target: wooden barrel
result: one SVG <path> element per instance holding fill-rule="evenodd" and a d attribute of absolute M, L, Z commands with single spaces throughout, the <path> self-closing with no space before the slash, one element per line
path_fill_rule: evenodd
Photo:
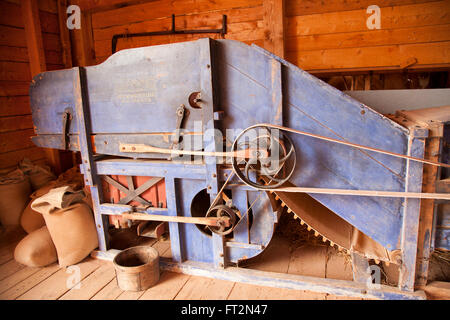
<path fill-rule="evenodd" d="M 140 291 L 145 290 L 154 285 L 159 281 L 159 255 L 157 250 L 151 247 L 145 246 L 136 246 L 124 250 L 115 256 L 113 261 L 116 273 L 117 283 L 120 289 L 127 291 Z"/>

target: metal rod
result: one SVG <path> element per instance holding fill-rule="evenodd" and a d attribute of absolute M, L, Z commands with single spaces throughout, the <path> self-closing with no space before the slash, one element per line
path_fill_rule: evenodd
<path fill-rule="evenodd" d="M 385 154 L 392 156 L 411 160 L 436 166 L 446 167 L 450 168 L 450 165 L 448 164 L 432 161 L 400 154 L 392 152 L 370 147 L 365 146 L 336 139 L 310 133 L 282 126 L 265 123 L 261 123 L 259 124 L 253 125 L 244 130 L 247 130 L 258 127 L 268 127 L 290 132 L 307 136 L 327 141 L 349 146 L 361 149 L 375 152 Z"/>
<path fill-rule="evenodd" d="M 176 34 L 198 34 L 217 33 L 223 35 L 227 33 L 227 26 L 226 28 L 227 20 L 227 16 L 225 15 L 222 16 L 222 28 L 218 29 L 205 29 L 195 30 L 197 29 L 189 30 L 175 30 L 175 16 L 176 15 L 172 14 L 171 30 L 166 30 L 149 32 L 131 33 L 117 34 L 113 35 L 112 40 L 112 53 L 116 53 L 117 41 L 118 39 L 138 37 L 151 36 L 169 35 Z"/>
<path fill-rule="evenodd" d="M 221 226 L 229 227 L 230 223 L 230 219 L 227 217 L 222 217 L 218 218 L 212 217 L 193 217 L 173 216 L 157 215 L 153 214 L 131 213 L 124 213 L 120 215 L 120 216 L 126 219 L 133 220 L 156 221 L 174 222 L 181 223 L 189 223 L 220 227 Z"/>

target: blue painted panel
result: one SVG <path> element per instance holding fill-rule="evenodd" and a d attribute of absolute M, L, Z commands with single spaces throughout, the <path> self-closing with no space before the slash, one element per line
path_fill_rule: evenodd
<path fill-rule="evenodd" d="M 74 85 L 73 82 L 75 69 L 52 71 L 39 74 L 33 78 L 34 82 L 30 87 L 30 101 L 33 121 L 37 134 L 62 134 L 62 116 L 65 109 L 70 109 L 73 119 L 70 126 L 70 133 L 78 133 L 77 119 L 75 113 L 75 105 L 73 89 Z"/>
<path fill-rule="evenodd" d="M 188 98 L 190 93 L 200 91 L 200 79 L 199 64 L 200 46 L 199 42 L 187 42 L 169 45 L 146 47 L 118 52 L 100 65 L 87 68 L 87 72 L 92 123 L 95 133 L 125 133 L 172 132 L 176 127 L 176 109 L 182 104 L 188 105 Z M 202 120 L 202 110 L 190 108 L 190 113 L 186 122 L 186 128 L 193 129 L 193 120 Z"/>
<path fill-rule="evenodd" d="M 283 125 L 292 128 L 394 152 L 405 154 L 408 146 L 408 131 L 402 127 L 325 83 L 281 59 L 276 59 L 283 64 L 282 72 L 283 86 Z M 298 156 L 297 168 L 291 180 L 296 186 L 379 190 L 404 191 L 406 161 L 381 154 L 360 151 L 352 148 L 297 135 L 290 135 L 294 142 Z M 261 49 L 251 48 L 239 42 L 219 40 L 219 64 L 223 65 L 219 78 L 221 106 L 225 112 L 225 128 L 239 128 L 261 122 L 270 122 L 271 107 L 268 96 L 260 93 L 261 88 L 267 90 L 272 56 Z M 398 245 L 402 213 L 402 199 L 376 198 L 344 196 L 320 195 L 310 194 L 316 199 L 363 232 L 382 244 L 395 249 Z M 236 93 L 232 88 L 240 88 L 240 93 Z M 248 98 L 256 96 L 256 102 Z M 246 50 L 252 53 L 243 54 Z"/>

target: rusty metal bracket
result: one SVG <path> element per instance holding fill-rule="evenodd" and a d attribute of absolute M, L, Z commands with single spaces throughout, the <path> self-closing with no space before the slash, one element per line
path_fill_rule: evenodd
<path fill-rule="evenodd" d="M 70 122 L 72 119 L 72 115 L 70 109 L 65 109 L 62 116 L 62 145 L 64 150 L 67 150 L 69 146 L 68 145 L 69 140 L 70 142 L 69 136 L 70 126 Z"/>
<path fill-rule="evenodd" d="M 218 29 L 183 30 L 175 30 L 175 16 L 176 15 L 172 14 L 172 26 L 171 30 L 166 30 L 150 32 L 134 33 L 129 33 L 117 34 L 113 35 L 112 40 L 112 55 L 116 52 L 117 43 L 118 39 L 138 37 L 153 36 L 165 35 L 180 34 L 202 34 L 215 33 L 223 35 L 227 34 L 227 16 L 223 14 L 222 21 L 222 28 Z"/>

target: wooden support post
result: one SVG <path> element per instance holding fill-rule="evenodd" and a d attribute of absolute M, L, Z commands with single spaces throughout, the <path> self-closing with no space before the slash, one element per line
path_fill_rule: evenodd
<path fill-rule="evenodd" d="M 67 17 L 67 12 L 66 14 L 67 6 L 67 0 L 57 0 L 59 25 L 60 37 L 62 48 L 62 53 L 63 63 L 66 68 L 72 68 L 72 59 L 71 46 L 69 30 L 66 25 Z"/>
<path fill-rule="evenodd" d="M 95 55 L 93 35 L 92 24 L 92 19 L 91 12 L 87 10 L 82 10 L 82 1 L 78 0 L 73 0 L 69 3 L 80 6 L 81 10 L 81 28 L 79 29 L 72 30 L 71 35 L 72 39 L 72 43 L 74 47 L 74 64 L 81 66 L 87 66 L 95 64 Z"/>
<path fill-rule="evenodd" d="M 27 46 L 31 76 L 33 77 L 42 72 L 46 71 L 46 67 L 45 54 L 39 17 L 39 13 L 38 2 L 35 0 L 22 0 L 21 3 L 22 14 L 26 36 Z M 50 165 L 55 173 L 57 174 L 61 173 L 61 162 L 58 150 L 44 148 L 47 161 Z"/>
<path fill-rule="evenodd" d="M 284 32 L 284 14 L 285 0 L 263 0 L 263 16 L 265 35 L 264 44 L 264 48 L 267 50 L 284 59 L 285 57 Z"/>

